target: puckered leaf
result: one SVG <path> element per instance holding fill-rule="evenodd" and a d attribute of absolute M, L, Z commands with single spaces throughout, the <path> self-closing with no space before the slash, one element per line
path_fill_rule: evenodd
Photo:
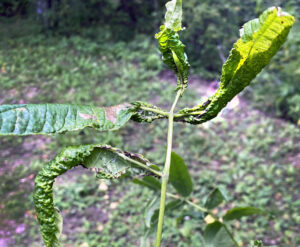
<path fill-rule="evenodd" d="M 166 8 L 167 10 L 165 16 L 165 27 L 173 30 L 176 32 L 180 31 L 182 29 L 181 24 L 182 26 L 182 0 L 173 0 L 166 3 Z"/>
<path fill-rule="evenodd" d="M 173 152 L 172 152 L 171 156 L 171 160 L 170 173 L 169 180 L 170 182 L 179 194 L 185 197 L 189 196 L 193 190 L 193 183 L 190 175 L 186 165 L 185 164 L 183 160 L 180 156 Z"/>
<path fill-rule="evenodd" d="M 227 104 L 231 99 L 244 89 L 269 62 L 271 58 L 275 55 L 285 41 L 288 34 L 294 22 L 294 17 L 284 12 L 279 7 L 273 7 L 268 9 L 257 19 L 250 21 L 244 25 L 243 29 L 240 30 L 241 37 L 234 45 L 226 62 L 223 66 L 220 86 L 216 93 L 202 104 L 194 108 L 181 110 L 177 116 L 175 114 L 175 120 L 182 120 L 193 124 L 197 124 L 205 122 L 217 116 L 217 115 Z"/>
<path fill-rule="evenodd" d="M 188 73 L 190 66 L 188 62 L 187 56 L 184 51 L 186 46 L 182 43 L 179 39 L 178 31 L 182 30 L 181 24 L 182 20 L 182 0 L 171 0 L 166 5 L 167 11 L 165 17 L 165 23 L 160 28 L 160 32 L 154 36 L 158 39 L 159 47 L 162 54 L 162 60 L 168 67 L 174 71 L 178 78 L 178 82 L 177 89 L 186 89 L 188 81 Z"/>
<path fill-rule="evenodd" d="M 109 107 L 99 107 L 79 105 L 59 104 L 22 104 L 20 105 L 0 105 L 0 135 L 33 135 L 37 134 L 48 135 L 78 130 L 88 127 L 94 128 L 100 131 L 115 130 L 120 128 L 129 120 L 132 115 L 131 111 L 127 105 L 120 105 Z"/>
<path fill-rule="evenodd" d="M 134 173 L 140 173 L 144 170 L 142 170 L 136 166 L 135 161 L 142 163 L 147 166 L 149 166 L 150 162 L 142 156 L 122 151 L 118 149 L 105 145 L 84 145 L 80 146 L 77 146 L 65 148 L 61 153 L 57 155 L 55 159 L 47 164 L 38 174 L 35 180 L 34 202 L 41 231 L 44 242 L 47 247 L 60 247 L 59 238 L 61 231 L 62 219 L 53 203 L 53 191 L 52 189 L 55 178 L 76 166 L 81 165 L 94 171 L 101 175 L 102 178 L 117 178 L 129 170 Z"/>

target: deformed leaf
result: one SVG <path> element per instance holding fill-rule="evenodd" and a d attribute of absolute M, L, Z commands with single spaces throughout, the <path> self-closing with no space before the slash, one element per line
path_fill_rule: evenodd
<path fill-rule="evenodd" d="M 180 31 L 182 29 L 181 24 L 182 26 L 182 0 L 172 0 L 166 3 L 166 8 L 167 10 L 165 16 L 165 24 L 164 24 L 166 28 L 169 28 L 175 31 L 176 32 Z"/>
<path fill-rule="evenodd" d="M 205 208 L 210 209 L 212 209 L 220 205 L 224 200 L 228 200 L 228 197 L 226 192 L 224 188 L 220 187 L 221 188 L 217 187 L 212 192 L 211 191 L 207 198 L 205 202 Z"/>
<path fill-rule="evenodd" d="M 35 180 L 35 186 L 33 198 L 42 235 L 44 242 L 47 247 L 59 247 L 59 238 L 61 231 L 62 219 L 54 205 L 53 200 L 53 191 L 52 189 L 55 178 L 76 166 L 81 165 L 97 172 L 106 178 L 117 178 L 129 170 L 135 173 L 141 173 L 144 171 L 136 166 L 135 161 L 142 163 L 147 166 L 149 166 L 150 162 L 142 156 L 120 151 L 122 150 L 105 145 L 82 145 L 65 148 L 61 153 L 56 156 L 54 160 L 48 163 L 38 174 Z"/>
<path fill-rule="evenodd" d="M 188 79 L 188 73 L 190 66 L 188 61 L 187 56 L 184 51 L 185 47 L 179 39 L 178 31 L 182 30 L 181 24 L 182 20 L 182 0 L 171 0 L 166 5 L 167 11 L 165 17 L 165 23 L 160 28 L 160 32 L 155 35 L 155 38 L 158 39 L 159 49 L 162 54 L 162 59 L 165 64 L 174 71 L 178 79 L 177 89 L 184 89 L 187 87 Z"/>
<path fill-rule="evenodd" d="M 123 126 L 132 116 L 132 112 L 128 104 L 126 104 L 109 107 L 98 107 L 83 105 L 59 104 L 23 104 L 19 105 L 0 105 L 0 136 L 9 135 L 37 135 L 35 134 L 49 135 L 63 133 L 69 131 L 73 131 L 82 129 L 86 127 L 90 127 L 100 131 L 116 130 Z"/>
<path fill-rule="evenodd" d="M 220 111 L 226 106 L 229 101 L 250 84 L 250 83 L 263 68 L 268 64 L 270 60 L 277 52 L 285 41 L 294 22 L 294 17 L 284 12 L 278 7 L 273 7 L 268 9 L 257 19 L 250 21 L 244 25 L 243 29 L 240 30 L 241 37 L 234 45 L 227 60 L 223 66 L 220 86 L 216 93 L 202 104 L 196 107 L 181 110 L 175 116 L 175 121 L 183 121 L 195 124 L 199 124 L 207 121 L 217 116 Z"/>
<path fill-rule="evenodd" d="M 173 152 L 172 151 L 171 157 L 171 161 L 170 172 L 169 181 L 179 194 L 185 197 L 189 196 L 193 190 L 193 183 L 191 177 L 185 164 L 183 160 L 180 156 Z"/>
<path fill-rule="evenodd" d="M 257 215 L 263 214 L 264 212 L 264 211 L 258 208 L 254 207 L 238 207 L 231 209 L 227 211 L 223 218 L 223 220 L 228 221 L 236 220 L 246 216 Z"/>

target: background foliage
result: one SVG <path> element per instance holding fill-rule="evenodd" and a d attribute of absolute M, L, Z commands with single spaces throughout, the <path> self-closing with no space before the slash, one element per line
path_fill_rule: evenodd
<path fill-rule="evenodd" d="M 169 105 L 173 92 L 172 77 L 164 71 L 153 34 L 157 32 L 163 14 L 165 1 L 115 0 L 2 0 L 0 6 L 0 104 L 52 102 L 94 104 L 100 106 L 143 100 L 162 106 Z M 271 213 L 266 217 L 260 217 L 234 222 L 234 227 L 239 228 L 238 241 L 249 247 L 249 240 L 262 239 L 266 245 L 281 246 L 298 246 L 300 242 L 299 193 L 299 164 L 300 134 L 297 126 L 300 116 L 300 89 L 298 85 L 300 62 L 300 32 L 299 19 L 300 3 L 296 0 L 275 1 L 291 13 L 298 19 L 287 42 L 264 72 L 256 79 L 256 83 L 245 92 L 246 100 L 238 97 L 239 106 L 236 111 L 230 107 L 224 111 L 223 116 L 202 127 L 191 126 L 183 128 L 175 128 L 176 152 L 182 156 L 193 176 L 195 191 L 192 197 L 196 202 L 205 203 L 203 196 L 218 183 L 227 188 L 231 198 L 243 205 L 250 205 L 268 208 Z M 0 235 L 14 246 L 41 246 L 30 200 L 32 191 L 32 182 L 37 170 L 64 146 L 81 143 L 105 143 L 138 153 L 148 153 L 147 157 L 159 164 L 163 163 L 165 122 L 139 127 L 133 123 L 116 133 L 98 133 L 87 130 L 55 137 L 1 138 L 0 167 L 0 209 Z M 109 182 L 109 188 L 105 182 L 93 179 L 93 174 L 82 174 L 82 170 L 75 169 L 56 183 L 57 206 L 62 209 L 65 220 L 65 231 L 63 235 L 65 246 L 138 246 L 143 224 L 141 217 L 150 192 L 141 189 L 135 184 Z M 217 83 L 222 62 L 238 35 L 238 30 L 244 22 L 255 17 L 274 2 L 257 0 L 208 0 L 204 1 L 188 0 L 184 2 L 184 25 L 187 29 L 182 32 L 183 43 L 187 45 L 187 51 L 192 67 L 191 87 L 181 104 L 193 106 L 208 91 L 212 91 Z M 200 242 L 201 223 L 190 218 L 178 223 L 169 217 L 165 236 L 168 246 L 192 246 Z M 222 206 L 217 210 L 225 210 Z"/>

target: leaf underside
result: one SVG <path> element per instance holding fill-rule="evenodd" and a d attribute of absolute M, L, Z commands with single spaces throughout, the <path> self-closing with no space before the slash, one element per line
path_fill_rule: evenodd
<path fill-rule="evenodd" d="M 119 177 L 123 174 L 130 171 L 131 173 L 138 174 L 144 173 L 141 169 L 136 167 L 132 161 L 137 161 L 145 165 L 149 166 L 150 162 L 142 156 L 126 152 L 122 152 L 121 150 L 105 145 L 83 145 L 79 146 L 74 146 L 66 148 L 42 169 L 38 174 L 35 180 L 35 187 L 33 196 L 38 220 L 40 224 L 41 231 L 44 242 L 47 247 L 60 247 L 59 238 L 61 231 L 62 219 L 53 203 L 53 191 L 52 189 L 55 178 L 76 166 L 81 165 L 94 171 L 102 178 L 110 179 Z"/>
<path fill-rule="evenodd" d="M 49 135 L 63 133 L 69 131 L 73 131 L 82 129 L 88 127 L 94 128 L 100 131 L 116 130 L 123 126 L 131 117 L 132 113 L 130 109 L 126 104 L 109 107 L 97 107 L 85 105 L 57 104 L 22 104 L 18 105 L 0 105 L 0 136 L 9 135 L 16 135 L 20 136 L 41 134 L 42 135 Z"/>
<path fill-rule="evenodd" d="M 181 120 L 194 124 L 199 124 L 207 121 L 217 116 L 220 111 L 224 108 L 231 99 L 244 89 L 269 62 L 271 58 L 275 55 L 285 41 L 290 30 L 294 22 L 294 17 L 284 12 L 283 13 L 279 7 L 273 7 L 268 9 L 257 19 L 252 20 L 246 23 L 240 31 L 241 37 L 234 45 L 227 60 L 223 66 L 220 86 L 216 93 L 202 104 L 193 108 L 189 108 L 181 110 L 177 118 L 177 122 Z"/>

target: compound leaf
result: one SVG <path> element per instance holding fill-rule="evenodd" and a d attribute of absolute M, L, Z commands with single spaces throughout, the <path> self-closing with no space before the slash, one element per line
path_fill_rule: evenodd
<path fill-rule="evenodd" d="M 22 104 L 20 105 L 0 105 L 0 135 L 37 135 L 35 134 L 49 135 L 78 130 L 88 127 L 92 127 L 99 131 L 116 130 L 123 126 L 132 116 L 132 112 L 127 104 L 108 107 L 97 107 L 81 105 L 61 104 Z"/>
<path fill-rule="evenodd" d="M 275 55 L 285 41 L 288 34 L 294 22 L 294 17 L 284 12 L 278 7 L 272 7 L 263 12 L 263 14 L 257 19 L 251 20 L 244 25 L 240 32 L 241 37 L 234 45 L 227 60 L 223 66 L 220 86 L 216 93 L 202 104 L 193 108 L 180 110 L 177 116 L 175 114 L 175 119 L 195 124 L 203 123 L 217 116 L 220 111 L 224 108 L 231 99 L 244 89 L 269 62 L 271 58 Z"/>
<path fill-rule="evenodd" d="M 170 172 L 169 181 L 179 194 L 185 197 L 189 196 L 193 190 L 193 183 L 191 177 L 185 164 L 183 160 L 180 156 L 173 152 L 172 151 L 171 157 L 171 161 Z"/>
<path fill-rule="evenodd" d="M 230 221 L 239 219 L 246 216 L 255 215 L 263 214 L 263 212 L 261 209 L 254 207 L 237 207 L 232 209 L 231 209 L 227 211 L 223 218 L 226 221 Z"/>
<path fill-rule="evenodd" d="M 94 171 L 102 178 L 117 178 L 128 171 L 141 174 L 143 171 L 134 164 L 137 161 L 145 165 L 149 166 L 150 162 L 142 156 L 126 152 L 122 152 L 121 150 L 105 145 L 83 145 L 79 146 L 74 146 L 66 148 L 59 154 L 40 171 L 35 179 L 35 187 L 33 196 L 38 220 L 40 224 L 41 231 L 44 242 L 47 247 L 60 247 L 59 238 L 62 227 L 62 219 L 54 205 L 53 200 L 53 191 L 52 189 L 55 178 L 76 166 L 81 165 Z"/>

